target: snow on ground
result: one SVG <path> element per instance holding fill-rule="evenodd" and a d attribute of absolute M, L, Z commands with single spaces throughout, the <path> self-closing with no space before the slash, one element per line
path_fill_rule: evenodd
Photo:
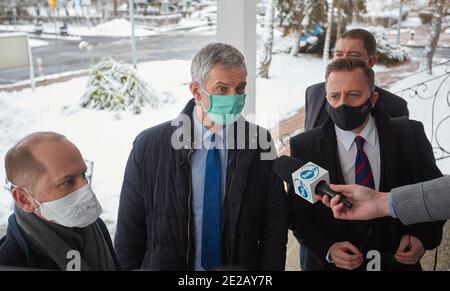
<path fill-rule="evenodd" d="M 422 26 L 423 26 L 419 17 L 412 16 L 408 16 L 405 21 L 404 19 L 401 24 L 403 28 L 416 28 Z"/>
<path fill-rule="evenodd" d="M 55 31 L 59 31 L 59 29 L 55 29 L 55 23 L 45 23 L 43 26 L 43 33 L 38 36 L 34 33 L 35 31 L 35 25 L 19 25 L 15 26 L 11 25 L 0 25 L 0 35 L 4 35 L 4 32 L 19 32 L 28 33 L 30 37 L 37 37 L 41 39 L 55 39 Z M 70 36 L 63 36 L 58 34 L 56 38 L 67 40 L 72 40 L 79 41 L 81 38 L 78 36 L 68 35 Z M 69 27 L 70 30 L 70 24 Z"/>
<path fill-rule="evenodd" d="M 122 37 L 127 37 L 131 36 L 131 23 L 125 19 L 116 19 L 103 23 L 96 26 L 89 26 L 73 24 L 68 24 L 68 33 L 73 36 L 99 36 Z M 14 30 L 20 32 L 29 32 L 31 33 L 35 31 L 35 25 L 19 25 L 15 26 L 9 25 L 0 25 L 0 30 Z M 55 31 L 59 33 L 61 24 L 56 25 L 53 23 L 44 23 L 42 27 L 43 29 L 43 34 L 55 34 Z M 135 33 L 137 37 L 154 35 L 155 32 L 145 29 L 138 25 L 135 25 Z"/>
<path fill-rule="evenodd" d="M 35 39 L 30 38 L 29 40 L 29 44 L 31 48 L 39 47 L 49 45 L 49 43 L 45 41 L 41 40 Z"/>
<path fill-rule="evenodd" d="M 68 24 L 68 30 L 69 36 L 58 36 L 67 40 L 74 37 L 92 36 L 119 37 L 131 37 L 131 23 L 125 19 L 119 18 L 94 26 L 87 26 L 83 24 Z M 194 18 L 182 18 L 178 24 L 172 24 L 162 25 L 158 27 L 140 25 L 136 24 L 135 29 L 135 33 L 136 37 L 152 36 L 158 34 L 181 30 L 187 31 L 210 30 L 211 27 L 216 28 L 215 24 L 210 26 L 208 21 Z M 35 30 L 35 25 L 19 25 L 15 26 L 9 25 L 0 25 L 0 31 L 12 31 L 33 33 Z M 48 34 L 53 35 L 60 31 L 59 27 L 61 24 L 60 22 L 56 27 L 54 23 L 43 23 L 43 33 L 38 37 L 43 38 L 48 37 Z"/>
<path fill-rule="evenodd" d="M 210 25 L 212 26 L 207 25 L 209 26 L 201 26 L 194 28 L 193 28 L 188 31 L 186 31 L 186 34 L 205 35 L 216 35 L 217 27 L 216 25 Z"/>
<path fill-rule="evenodd" d="M 35 27 L 35 25 L 30 25 L 32 24 L 26 25 L 15 25 L 17 26 L 11 25 L 6 25 L 2 24 L 1 26 L 0 24 L 0 30 L 4 31 L 25 32 L 33 32 Z M 54 27 L 54 23 L 53 26 Z M 53 29 L 54 32 L 54 28 Z"/>
<path fill-rule="evenodd" d="M 172 31 L 181 30 L 188 30 L 190 31 L 200 29 L 205 29 L 205 28 L 213 26 L 214 25 L 210 24 L 207 20 L 196 19 L 192 17 L 190 18 L 182 18 L 178 23 L 174 24 L 170 24 L 162 25 L 159 27 L 151 27 L 151 29 L 160 32 Z M 216 27 L 215 24 L 214 27 Z"/>
<path fill-rule="evenodd" d="M 306 88 L 311 85 L 323 81 L 325 77 L 325 65 L 321 59 L 317 57 L 309 55 L 302 55 L 296 58 L 283 54 L 273 56 L 272 63 L 269 72 L 269 79 L 258 78 L 256 83 L 257 85 L 257 111 L 258 115 L 269 116 L 269 125 L 263 120 L 257 123 L 267 127 L 272 127 L 273 122 L 286 117 L 295 112 L 304 105 L 305 100 L 304 96 Z"/>
<path fill-rule="evenodd" d="M 131 24 L 128 20 L 124 19 L 115 19 L 105 23 L 103 23 L 91 28 L 89 28 L 82 26 L 69 26 L 69 34 L 73 35 L 86 36 L 99 36 L 122 37 L 127 37 L 131 36 Z M 135 35 L 138 37 L 155 35 L 155 32 L 141 28 L 138 24 L 135 27 Z"/>

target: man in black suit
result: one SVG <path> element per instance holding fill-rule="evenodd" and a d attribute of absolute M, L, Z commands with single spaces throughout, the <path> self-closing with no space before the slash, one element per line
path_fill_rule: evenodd
<path fill-rule="evenodd" d="M 431 146 L 425 134 L 422 123 L 404 118 L 392 120 L 376 105 L 379 98 L 374 85 L 374 71 L 361 60 L 356 58 L 345 58 L 334 61 L 327 67 L 326 80 L 326 109 L 330 116 L 324 125 L 293 137 L 290 141 L 291 155 L 303 161 L 311 161 L 329 171 L 331 183 L 365 185 L 380 191 L 387 192 L 396 187 L 419 181 L 425 181 L 442 176 L 435 163 Z M 331 210 L 321 203 L 311 204 L 296 195 L 291 187 L 290 192 L 291 218 L 291 228 L 298 240 L 306 249 L 304 270 L 365 270 L 367 262 L 367 252 L 374 250 L 379 252 L 381 259 L 380 270 L 421 270 L 420 259 L 426 250 L 432 249 L 440 245 L 443 222 L 418 224 L 406 226 L 394 218 L 383 218 L 366 221 L 345 221 L 335 219 Z M 405 141 L 398 136 L 405 137 L 404 132 L 410 132 L 416 150 L 417 166 L 413 169 L 409 162 L 412 157 L 405 150 Z"/>
<path fill-rule="evenodd" d="M 336 43 L 333 58 L 335 60 L 346 57 L 354 57 L 362 60 L 371 68 L 377 63 L 376 50 L 376 40 L 370 32 L 362 29 L 353 29 L 341 35 Z M 315 127 L 322 126 L 329 115 L 325 109 L 326 101 L 325 94 L 325 83 L 322 82 L 311 86 L 307 88 L 305 96 L 305 117 L 304 130 L 307 131 Z M 383 89 L 376 87 L 375 91 L 379 94 L 377 106 L 383 109 L 389 117 L 394 117 L 409 116 L 407 103 L 404 99 Z"/>

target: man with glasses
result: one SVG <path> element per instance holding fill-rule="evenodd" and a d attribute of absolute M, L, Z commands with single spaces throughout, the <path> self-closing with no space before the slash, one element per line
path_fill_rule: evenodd
<path fill-rule="evenodd" d="M 333 58 L 335 60 L 346 57 L 352 57 L 361 59 L 371 68 L 377 63 L 376 50 L 376 41 L 373 35 L 368 31 L 361 29 L 354 29 L 346 32 L 340 36 L 336 43 Z M 325 95 L 325 83 L 322 82 L 308 87 L 305 94 L 305 118 L 304 127 L 305 131 L 309 130 L 315 127 L 323 125 L 329 114 L 325 109 L 326 102 Z M 394 117 L 409 116 L 407 102 L 398 96 L 376 86 L 375 92 L 379 95 L 377 105 L 390 117 Z"/>

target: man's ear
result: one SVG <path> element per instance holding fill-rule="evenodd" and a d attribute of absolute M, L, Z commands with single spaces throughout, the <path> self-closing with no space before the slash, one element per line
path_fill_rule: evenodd
<path fill-rule="evenodd" d="M 17 187 L 13 187 L 12 192 L 12 196 L 17 205 L 24 211 L 28 213 L 33 213 L 35 209 L 35 204 L 32 200 L 30 196 L 22 189 Z"/>
<path fill-rule="evenodd" d="M 370 68 L 373 68 L 374 66 L 377 62 L 377 56 L 375 55 L 373 55 L 369 57 L 367 64 Z"/>
<path fill-rule="evenodd" d="M 371 98 L 372 106 L 372 110 L 375 107 L 379 97 L 379 95 L 377 91 L 374 91 L 372 94 Z"/>
<path fill-rule="evenodd" d="M 202 99 L 200 91 L 200 87 L 198 83 L 194 81 L 192 82 L 191 82 L 189 87 L 192 95 L 196 101 L 198 101 Z"/>

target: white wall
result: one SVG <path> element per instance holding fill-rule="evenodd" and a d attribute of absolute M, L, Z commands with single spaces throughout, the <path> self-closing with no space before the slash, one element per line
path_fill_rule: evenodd
<path fill-rule="evenodd" d="M 218 41 L 232 45 L 241 51 L 245 55 L 248 73 L 246 90 L 247 98 L 244 114 L 256 113 L 255 87 L 256 79 L 256 6 L 257 0 L 217 0 L 218 4 L 218 20 L 217 37 Z"/>

